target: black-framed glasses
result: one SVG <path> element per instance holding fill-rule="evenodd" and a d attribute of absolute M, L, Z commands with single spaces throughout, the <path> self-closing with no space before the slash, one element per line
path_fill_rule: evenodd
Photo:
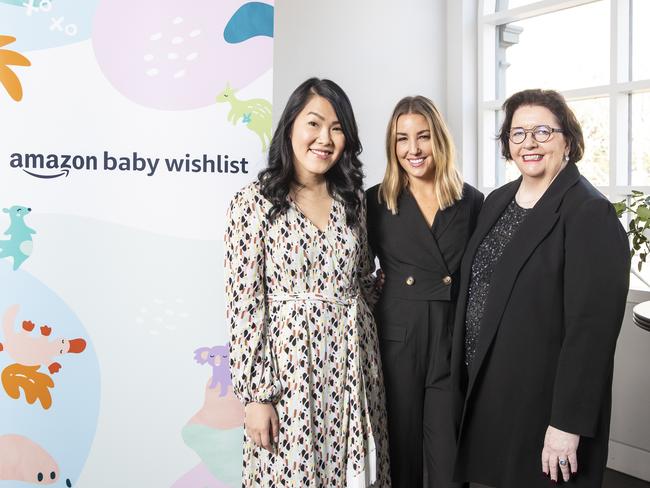
<path fill-rule="evenodd" d="M 526 133 L 531 133 L 535 141 L 542 143 L 548 141 L 553 132 L 563 133 L 563 129 L 552 128 L 546 125 L 540 125 L 532 128 L 533 129 L 514 128 L 509 131 L 509 138 L 512 143 L 517 144 L 523 143 L 526 138 Z"/>

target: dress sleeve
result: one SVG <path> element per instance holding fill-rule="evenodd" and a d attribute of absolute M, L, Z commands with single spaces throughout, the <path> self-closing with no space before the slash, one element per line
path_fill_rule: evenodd
<path fill-rule="evenodd" d="M 227 214 L 227 225 L 225 237 L 225 264 L 224 262 L 226 315 L 230 330 L 231 343 L 230 348 L 230 366 L 234 392 L 245 405 L 251 402 L 267 403 L 276 401 L 281 393 L 280 383 L 277 377 L 271 356 L 267 331 L 268 318 L 265 289 L 265 255 L 264 238 L 267 222 L 261 201 L 246 193 L 247 188 L 234 197 Z"/>
<path fill-rule="evenodd" d="M 375 268 L 375 256 L 369 244 L 367 225 L 367 204 L 365 194 L 362 197 L 362 206 L 359 224 L 360 247 L 359 278 L 360 287 L 364 298 L 371 310 L 379 299 L 380 292 L 375 285 L 376 278 L 374 274 Z"/>
<path fill-rule="evenodd" d="M 629 280 L 630 257 L 628 240 L 611 204 L 603 198 L 585 201 L 577 212 L 566 221 L 565 236 L 564 307 L 565 332 L 559 357 L 556 375 L 550 424 L 564 431 L 588 437 L 596 436 L 600 417 L 607 412 L 601 412 L 602 405 L 607 405 L 606 397 L 611 394 L 612 373 L 615 348 L 625 309 Z"/>

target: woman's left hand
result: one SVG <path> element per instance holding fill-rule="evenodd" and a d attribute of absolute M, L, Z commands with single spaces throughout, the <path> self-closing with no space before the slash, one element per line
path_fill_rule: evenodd
<path fill-rule="evenodd" d="M 559 465 L 564 482 L 569 481 L 571 474 L 576 474 L 578 469 L 577 456 L 577 449 L 579 444 L 580 436 L 576 434 L 565 432 L 549 425 L 546 432 L 541 458 L 542 462 L 542 470 L 546 476 L 550 476 L 551 480 L 558 482 L 557 466 Z"/>
<path fill-rule="evenodd" d="M 385 276 L 381 268 L 380 268 L 376 270 L 374 282 L 374 287 L 377 292 L 381 292 L 383 288 L 385 281 Z"/>

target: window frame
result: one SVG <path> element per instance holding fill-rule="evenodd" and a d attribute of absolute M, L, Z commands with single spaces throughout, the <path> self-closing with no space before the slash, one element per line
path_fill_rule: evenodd
<path fill-rule="evenodd" d="M 610 52 L 609 83 L 597 86 L 586 86 L 575 89 L 558 91 L 570 102 L 603 97 L 609 97 L 609 184 L 595 186 L 613 201 L 619 201 L 627 197 L 634 188 L 650 195 L 650 186 L 630 185 L 632 163 L 631 159 L 632 133 L 630 129 L 631 102 L 633 94 L 650 92 L 650 79 L 633 80 L 630 62 L 633 39 L 631 35 L 632 23 L 632 0 L 610 0 Z M 498 141 L 495 146 L 489 141 L 494 140 L 498 127 L 500 110 L 505 99 L 502 94 L 497 92 L 498 49 L 496 39 L 499 26 L 567 9 L 594 3 L 603 0 L 543 0 L 510 9 L 498 10 L 501 0 L 494 1 L 496 12 L 484 14 L 487 0 L 479 0 L 477 16 L 477 164 L 476 172 L 478 188 L 486 194 L 505 183 L 504 162 L 500 155 Z M 494 99 L 487 98 L 485 93 L 496 95 Z M 650 269 L 650 261 L 645 265 Z"/>
<path fill-rule="evenodd" d="M 610 102 L 609 139 L 610 162 L 609 166 L 610 180 L 608 185 L 597 187 L 612 198 L 625 197 L 635 188 L 650 194 L 650 186 L 629 185 L 631 134 L 629 128 L 630 98 L 632 94 L 650 91 L 650 79 L 632 81 L 629 62 L 632 39 L 630 35 L 630 5 L 632 0 L 611 0 L 611 10 L 610 83 L 598 86 L 589 86 L 560 92 L 569 101 L 584 100 L 603 96 L 608 97 Z M 494 177 L 494 184 L 486 184 L 486 165 L 499 162 L 487 160 L 485 152 L 486 141 L 495 135 L 487 133 L 484 122 L 486 114 L 498 112 L 506 98 L 486 100 L 485 92 L 494 92 L 492 83 L 496 84 L 496 58 L 495 37 L 498 26 L 566 9 L 597 2 L 603 0 L 543 0 L 523 6 L 490 14 L 482 14 L 485 0 L 479 0 L 478 31 L 478 114 L 478 185 L 481 190 L 489 191 L 505 183 L 497 178 L 496 168 L 490 172 Z M 490 45 L 493 53 L 485 53 Z"/>

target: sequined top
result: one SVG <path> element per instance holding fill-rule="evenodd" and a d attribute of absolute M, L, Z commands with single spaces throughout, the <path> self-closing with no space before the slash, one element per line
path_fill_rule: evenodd
<path fill-rule="evenodd" d="M 465 364 L 469 366 L 473 360 L 475 355 L 481 323 L 490 287 L 491 278 L 496 265 L 513 236 L 530 211 L 519 206 L 513 199 L 480 244 L 472 262 L 471 277 L 465 321 Z"/>

